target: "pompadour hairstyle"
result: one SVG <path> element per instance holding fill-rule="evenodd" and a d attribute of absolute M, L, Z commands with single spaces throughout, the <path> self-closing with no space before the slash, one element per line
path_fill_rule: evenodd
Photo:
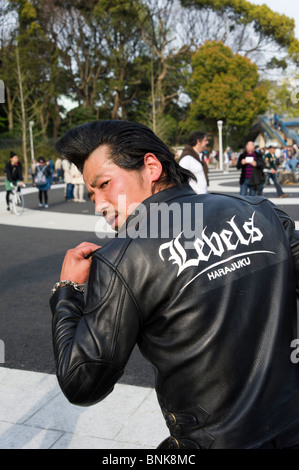
<path fill-rule="evenodd" d="M 84 164 L 92 152 L 99 147 L 104 145 L 108 146 L 111 160 L 118 166 L 127 170 L 137 170 L 143 167 L 144 161 L 144 155 L 149 152 L 153 153 L 161 163 L 163 170 L 161 178 L 157 183 L 165 185 L 180 185 L 191 178 L 195 178 L 193 174 L 179 165 L 176 161 L 173 154 L 160 138 L 149 128 L 141 124 L 133 122 L 117 120 L 105 120 L 103 121 L 94 121 L 86 123 L 71 129 L 56 143 L 56 151 L 62 157 L 75 164 L 80 171 L 83 171 Z"/>

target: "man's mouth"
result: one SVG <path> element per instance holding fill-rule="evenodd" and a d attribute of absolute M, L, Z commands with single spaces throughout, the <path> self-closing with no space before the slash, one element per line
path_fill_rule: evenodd
<path fill-rule="evenodd" d="M 105 213 L 104 211 L 103 216 L 104 216 L 107 223 L 113 228 L 115 228 L 117 223 L 118 215 L 117 213 L 111 214 Z"/>

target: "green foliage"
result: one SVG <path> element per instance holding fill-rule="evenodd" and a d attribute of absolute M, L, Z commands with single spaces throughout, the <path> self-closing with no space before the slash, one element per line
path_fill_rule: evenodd
<path fill-rule="evenodd" d="M 200 9 L 207 8 L 218 11 L 228 11 L 233 12 L 236 21 L 242 22 L 244 24 L 253 24 L 256 31 L 258 31 L 267 37 L 272 38 L 281 46 L 285 47 L 292 48 L 293 44 L 297 42 L 294 35 L 294 30 L 295 24 L 294 19 L 289 18 L 285 15 L 274 12 L 266 5 L 255 5 L 246 0 L 181 0 L 182 5 L 188 6 L 193 5 Z"/>
<path fill-rule="evenodd" d="M 290 45 L 288 50 L 290 59 L 298 66 L 299 64 L 299 41 L 296 39 L 294 39 Z"/>
<path fill-rule="evenodd" d="M 197 120 L 206 120 L 213 129 L 217 129 L 217 120 L 222 119 L 227 125 L 239 128 L 248 128 L 257 115 L 266 111 L 268 103 L 266 89 L 259 81 L 259 77 L 256 65 L 250 62 L 250 60 L 237 54 L 233 54 L 229 48 L 218 42 L 214 41 L 207 43 L 196 52 L 192 59 L 192 66 L 193 72 L 187 87 L 187 91 L 192 101 L 190 106 L 189 121 Z"/>
<path fill-rule="evenodd" d="M 196 41 L 200 45 L 200 39 L 191 35 L 191 25 L 184 22 L 179 3 L 168 0 L 56 0 L 8 0 L 10 11 L 14 12 L 18 22 L 9 31 L 9 35 L 0 44 L 1 79 L 5 81 L 7 101 L 0 108 L 0 135 L 21 136 L 20 116 L 21 104 L 19 83 L 16 71 L 16 46 L 18 44 L 27 129 L 29 120 L 34 120 L 34 139 L 36 143 L 45 142 L 51 137 L 56 138 L 71 126 L 95 119 L 127 119 L 145 122 L 170 144 L 176 141 L 194 127 L 208 131 L 215 129 L 217 119 L 222 118 L 229 127 L 240 134 L 247 128 L 257 114 L 264 112 L 267 106 L 266 88 L 259 83 L 258 69 L 248 59 L 234 54 L 227 46 L 214 41 L 201 47 L 191 60 L 190 52 Z M 273 46 L 288 53 L 288 57 L 272 57 L 267 67 L 285 69 L 291 59 L 299 65 L 299 42 L 294 35 L 294 20 L 274 12 L 265 5 L 255 5 L 245 0 L 180 0 L 187 11 L 190 5 L 204 11 L 222 14 L 224 19 L 228 18 L 231 33 L 242 31 L 243 26 L 247 27 L 245 37 L 251 32 Z M 73 97 L 79 107 L 66 114 L 59 105 L 59 98 L 64 95 Z M 186 106 L 178 98 L 186 89 L 191 99 L 191 106 Z M 181 41 L 179 34 L 190 30 L 190 37 L 187 33 Z M 283 97 L 276 102 L 284 110 Z M 217 37 L 216 25 L 214 30 L 210 30 L 211 36 Z M 190 63 L 193 70 L 189 83 Z"/>
<path fill-rule="evenodd" d="M 93 108 L 90 107 L 78 106 L 67 113 L 67 116 L 64 123 L 65 131 L 69 128 L 72 127 L 82 124 L 88 121 L 92 121 L 98 119 L 97 110 Z"/>
<path fill-rule="evenodd" d="M 290 117 L 299 117 L 299 105 L 298 100 L 292 100 L 292 93 L 294 90 L 293 88 L 287 80 L 283 80 L 279 85 L 270 81 L 264 82 L 268 92 L 269 104 L 269 110 L 271 114 L 284 115 Z"/>
<path fill-rule="evenodd" d="M 288 66 L 287 61 L 284 59 L 277 59 L 276 57 L 272 57 L 270 61 L 267 64 L 267 69 L 274 69 L 278 68 L 284 70 L 286 70 Z"/>
<path fill-rule="evenodd" d="M 134 15 L 136 10 L 134 4 L 133 0 L 99 0 L 97 4 L 94 9 L 94 13 L 96 16 L 100 16 L 110 21 L 116 25 L 121 17 L 122 21 L 126 19 L 129 20 Z"/>

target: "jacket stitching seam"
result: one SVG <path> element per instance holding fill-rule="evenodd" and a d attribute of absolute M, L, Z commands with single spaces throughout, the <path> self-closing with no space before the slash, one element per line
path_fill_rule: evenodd
<path fill-rule="evenodd" d="M 93 364 L 100 365 L 105 365 L 110 366 L 117 370 L 118 370 L 123 373 L 124 369 L 120 366 L 116 364 L 106 360 L 105 361 L 101 360 L 90 360 L 84 361 L 86 360 L 81 360 L 72 366 L 72 367 L 65 376 L 61 380 L 59 377 L 59 382 L 63 382 L 63 386 L 64 388 L 68 386 L 69 382 L 71 379 L 71 377 L 76 370 L 78 368 L 83 365 Z"/>
<path fill-rule="evenodd" d="M 110 351 L 108 358 L 110 360 L 113 358 L 116 346 L 116 339 L 118 335 L 119 330 L 120 320 L 123 302 L 124 300 L 125 294 L 124 290 L 123 291 L 119 297 L 119 301 L 117 306 L 116 317 L 117 320 L 114 325 L 113 332 L 111 340 L 111 344 Z M 123 288 L 124 289 L 124 285 Z"/>
<path fill-rule="evenodd" d="M 103 263 L 107 265 L 120 280 L 122 284 L 128 292 L 138 311 L 139 315 L 139 316 L 143 321 L 144 317 L 137 301 L 126 281 L 124 279 L 116 267 L 103 257 L 97 256 Z M 110 295 L 113 285 L 115 282 L 115 278 L 116 277 L 112 276 L 107 290 L 106 293 L 102 299 L 97 303 L 84 312 L 84 314 L 88 314 L 93 312 L 94 310 L 98 308 L 105 302 L 107 297 Z"/>

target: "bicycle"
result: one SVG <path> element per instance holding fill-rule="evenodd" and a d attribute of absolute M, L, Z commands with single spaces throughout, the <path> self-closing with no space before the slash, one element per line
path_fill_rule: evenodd
<path fill-rule="evenodd" d="M 25 206 L 23 193 L 22 195 L 21 190 L 21 186 L 17 184 L 15 185 L 11 183 L 11 192 L 9 196 L 9 205 L 10 211 L 14 213 L 15 215 L 19 216 L 23 214 Z M 24 183 L 22 187 L 25 187 Z"/>

